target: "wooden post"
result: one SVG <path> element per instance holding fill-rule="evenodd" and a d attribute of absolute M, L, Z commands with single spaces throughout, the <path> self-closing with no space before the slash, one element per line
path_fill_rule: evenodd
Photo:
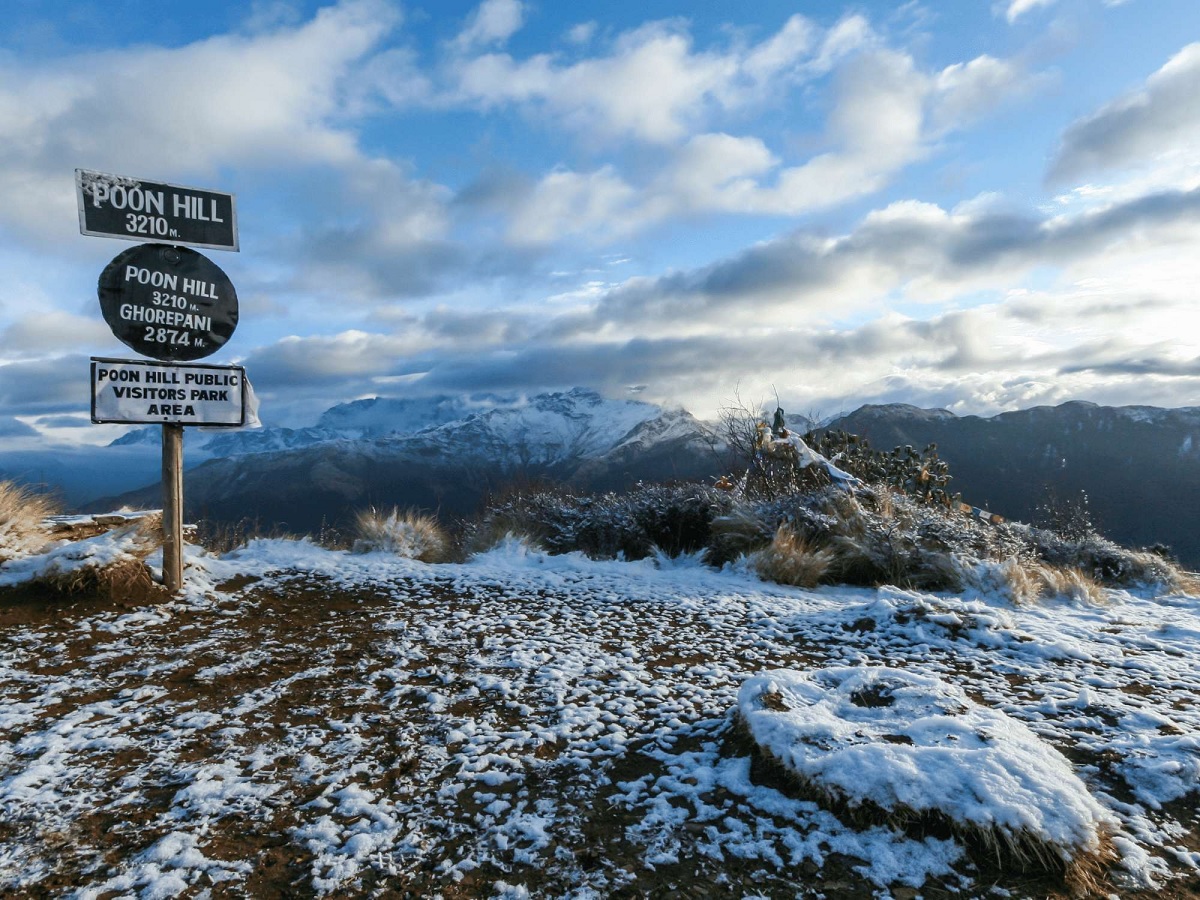
<path fill-rule="evenodd" d="M 178 592 L 183 586 L 183 425 L 165 423 L 162 428 L 163 544 L 163 575 L 165 588 L 172 593 Z"/>

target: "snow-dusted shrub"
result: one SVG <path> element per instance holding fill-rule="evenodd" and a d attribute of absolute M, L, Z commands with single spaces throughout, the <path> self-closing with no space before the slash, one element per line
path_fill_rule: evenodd
<path fill-rule="evenodd" d="M 792 776 L 799 791 L 864 827 L 884 823 L 897 827 L 940 825 L 1009 866 L 1062 874 L 1069 887 L 1091 888 L 1114 857 L 1110 835 L 1118 822 L 1093 798 L 1066 758 L 1022 723 L 997 710 L 977 705 L 959 687 L 912 671 L 880 667 L 846 667 L 807 672 L 783 670 L 750 677 L 738 692 L 738 718 L 760 752 Z"/>
<path fill-rule="evenodd" d="M 1088 579 L 1105 585 L 1126 587 L 1139 586 L 1154 586 L 1170 590 L 1188 589 L 1194 587 L 1194 581 L 1173 561 L 1154 551 L 1127 549 L 1093 532 L 1081 538 L 1066 537 L 1050 530 L 1024 526 L 1028 542 L 1032 545 L 1034 558 L 1053 568 L 1078 570 Z"/>
<path fill-rule="evenodd" d="M 727 493 L 714 488 L 695 484 L 641 484 L 627 492 L 584 495 L 562 489 L 542 488 L 512 493 L 492 501 L 480 519 L 467 527 L 467 545 L 473 552 L 487 547 L 502 535 L 513 534 L 529 538 L 553 553 L 580 551 L 594 558 L 643 559 L 658 550 L 672 556 L 701 550 L 709 543 L 712 520 L 733 505 Z"/>
<path fill-rule="evenodd" d="M 812 507 L 807 504 L 798 507 L 790 518 L 793 527 L 810 541 L 831 548 L 830 579 L 843 583 L 873 586 L 887 584 L 931 590 L 954 590 L 960 586 L 954 555 L 964 553 L 970 542 L 950 533 L 947 511 L 915 501 L 906 495 L 882 486 L 852 494 L 834 490 L 824 492 L 817 515 L 811 515 Z"/>
<path fill-rule="evenodd" d="M 936 444 L 930 444 L 918 453 L 910 444 L 887 451 L 873 449 L 866 438 L 840 431 L 812 431 L 804 436 L 805 442 L 815 451 L 826 457 L 840 468 L 869 484 L 886 486 L 898 490 L 919 501 L 949 507 L 954 500 L 949 490 L 949 484 L 952 479 L 946 462 L 938 457 Z"/>
<path fill-rule="evenodd" d="M 42 589 L 69 597 L 88 597 L 136 603 L 165 598 L 167 594 L 153 578 L 145 560 L 161 543 L 161 514 L 139 518 L 135 523 L 79 540 L 64 542 L 40 553 L 12 561 L 6 570 L 8 587 Z"/>
<path fill-rule="evenodd" d="M 787 522 L 786 517 L 772 514 L 771 509 L 764 509 L 757 505 L 743 502 L 735 505 L 727 512 L 714 518 L 710 524 L 710 536 L 704 559 L 707 564 L 719 567 L 742 556 L 748 556 L 767 545 L 777 529 Z"/>
<path fill-rule="evenodd" d="M 711 524 L 716 515 L 731 508 L 732 502 L 727 492 L 712 487 L 695 484 L 640 484 L 624 495 L 624 506 L 650 542 L 650 546 L 671 556 L 697 552 L 706 547 L 711 535 Z"/>
<path fill-rule="evenodd" d="M 816 587 L 828 572 L 834 554 L 830 549 L 815 547 L 785 526 L 780 526 L 770 544 L 757 552 L 751 558 L 755 569 L 762 578 L 778 583 L 802 587 Z"/>
<path fill-rule="evenodd" d="M 905 492 L 921 502 L 949 507 L 955 500 L 948 489 L 951 478 L 946 462 L 938 457 L 936 444 L 930 444 L 918 453 L 910 444 L 887 451 L 873 449 L 866 438 L 841 431 L 812 430 L 802 435 L 786 428 L 786 422 L 779 417 L 770 425 L 761 411 L 745 404 L 739 398 L 720 412 L 721 430 L 730 450 L 743 498 L 758 501 L 819 489 L 838 479 L 835 471 L 826 466 L 808 465 L 812 452 L 845 473 L 871 485 L 883 485 Z M 806 452 L 801 455 L 773 452 L 798 439 Z"/>
<path fill-rule="evenodd" d="M 889 583 L 927 589 L 956 589 L 960 584 L 955 554 L 966 554 L 982 543 L 968 519 L 961 517 L 962 523 L 950 521 L 950 512 L 920 503 L 885 487 L 858 490 L 852 494 L 831 486 L 760 501 L 744 501 L 712 524 L 713 537 L 705 557 L 708 563 L 719 566 L 741 555 L 751 556 L 765 550 L 774 540 L 779 528 L 784 526 L 807 546 L 828 551 L 828 575 L 822 580 L 871 586 Z"/>
<path fill-rule="evenodd" d="M 372 507 L 358 513 L 355 520 L 356 539 L 352 547 L 353 553 L 383 552 L 431 563 L 447 561 L 450 550 L 450 541 L 435 518 L 413 511 L 394 508 L 390 511 L 382 511 Z"/>
<path fill-rule="evenodd" d="M 773 541 L 782 525 L 806 545 L 831 552 L 825 582 L 870 586 L 889 584 L 915 589 L 959 591 L 968 588 L 1008 595 L 1014 603 L 1030 603 L 1045 597 L 1064 596 L 1082 602 L 1098 602 L 1102 596 L 1101 586 L 1153 585 L 1172 590 L 1195 589 L 1195 581 L 1160 554 L 1126 549 L 1093 534 L 1082 540 L 1067 540 L 1057 534 L 1018 523 L 990 523 L 955 509 L 921 501 L 884 485 L 872 485 L 851 492 L 832 486 L 777 495 L 767 500 L 740 499 L 730 510 L 712 520 L 705 560 L 718 567 L 742 555 L 756 559 Z"/>
<path fill-rule="evenodd" d="M 0 481 L 0 562 L 37 551 L 47 544 L 50 539 L 44 523 L 47 517 L 56 514 L 59 510 L 51 498 L 46 495 L 37 493 L 10 481 Z"/>

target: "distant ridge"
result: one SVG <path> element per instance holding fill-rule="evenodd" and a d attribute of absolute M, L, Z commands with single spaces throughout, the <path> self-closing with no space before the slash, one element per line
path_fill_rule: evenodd
<path fill-rule="evenodd" d="M 882 450 L 911 443 L 918 450 L 934 442 L 954 478 L 951 487 L 970 501 L 1011 519 L 1035 521 L 1050 492 L 1064 499 L 1086 493 L 1091 514 L 1100 530 L 1115 541 L 1134 546 L 1168 544 L 1190 567 L 1200 566 L 1200 406 L 1169 409 L 1145 406 L 1108 407 L 1084 401 L 1071 401 L 1058 406 L 1040 406 L 990 417 L 958 416 L 945 410 L 923 410 L 903 405 L 866 406 L 828 423 L 827 428 L 859 434 Z"/>
<path fill-rule="evenodd" d="M 584 490 L 616 490 L 640 480 L 714 479 L 730 462 L 716 430 L 681 409 L 670 410 L 637 400 L 608 400 L 592 390 L 579 389 L 527 397 L 487 395 L 410 400 L 366 399 L 332 407 L 313 427 L 196 435 L 189 445 L 204 463 L 187 471 L 188 516 L 232 520 L 249 518 L 298 530 L 313 529 L 369 504 L 415 506 L 455 515 L 471 514 L 484 496 L 513 483 L 542 479 L 562 481 Z M 1114 407 L 1076 401 L 983 417 L 900 404 L 866 405 L 824 426 L 863 435 L 877 448 L 936 443 L 954 478 L 951 487 L 971 503 L 1016 521 L 1036 521 L 1049 494 L 1072 499 L 1085 491 L 1095 523 L 1107 537 L 1132 546 L 1167 545 L 1190 567 L 1200 569 L 1200 408 Z M 159 504 L 157 483 L 139 490 L 92 504 Z M 114 443 L 157 447 L 157 428 Z M 792 426 L 806 427 L 799 416 Z"/>

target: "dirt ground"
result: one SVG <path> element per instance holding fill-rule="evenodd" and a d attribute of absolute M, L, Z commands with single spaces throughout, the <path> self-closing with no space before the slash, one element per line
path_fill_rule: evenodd
<path fill-rule="evenodd" d="M 770 846 L 754 857 L 713 856 L 714 830 L 756 829 L 783 854 L 792 822 L 765 814 L 723 786 L 696 785 L 704 807 L 725 811 L 721 821 L 699 821 L 678 795 L 662 797 L 672 850 L 649 866 L 646 844 L 661 839 L 638 825 L 646 810 L 623 800 L 633 785 L 689 776 L 672 767 L 692 750 L 750 759 L 750 781 L 788 792 L 787 779 L 757 755 L 725 717 L 673 733 L 631 725 L 606 746 L 601 714 L 586 757 L 546 733 L 530 738 L 544 715 L 532 679 L 478 691 L 482 654 L 507 640 L 496 596 L 446 580 L 399 579 L 386 585 L 339 586 L 316 576 L 282 576 L 227 581 L 211 603 L 142 605 L 21 590 L 0 598 L 0 654 L 12 675 L 4 688 L 9 708 L 26 712 L 1 719 L 0 781 L 15 776 L 21 759 L 42 753 L 45 783 L 30 779 L 31 804 L 0 814 L 0 867 L 22 872 L 3 892 L 10 897 L 90 896 L 286 897 L 351 896 L 461 898 L 503 896 L 650 898 L 752 897 L 1050 897 L 1062 884 L 978 859 L 959 864 L 951 876 L 883 891 L 855 871 L 862 861 L 831 850 L 817 863 L 769 864 Z M 684 650 L 664 637 L 674 628 L 702 629 L 694 619 L 639 624 L 600 603 L 588 613 L 592 641 L 636 649 L 640 666 L 665 673 L 699 672 L 707 657 L 751 652 L 714 634 L 693 636 Z M 820 661 L 820 648 L 794 643 L 760 652 L 753 664 L 802 665 Z M 487 724 L 490 756 L 457 751 L 466 723 Z M 1200 880 L 1183 879 L 1160 892 L 1124 896 L 1200 897 Z M 520 778 L 488 779 L 487 760 L 500 767 L 520 760 Z M 525 601 L 525 615 L 563 616 L 551 597 L 539 611 Z M 1197 812 L 1177 811 L 1191 825 L 1187 846 L 1197 847 Z M 619 680 L 613 671 L 594 671 L 595 687 Z M 183 851 L 172 857 L 161 849 L 182 833 Z M 362 840 L 363 854 L 346 854 L 349 837 Z M 624 700 L 615 692 L 609 709 L 620 718 Z M 410 649 L 403 659 L 394 650 L 399 634 Z M 336 825 L 332 843 L 320 833 Z M 544 835 L 537 822 L 554 822 Z"/>

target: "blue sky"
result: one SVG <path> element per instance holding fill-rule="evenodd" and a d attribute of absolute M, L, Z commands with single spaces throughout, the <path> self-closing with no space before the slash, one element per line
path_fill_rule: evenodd
<path fill-rule="evenodd" d="M 706 417 L 730 402 L 780 398 L 788 410 L 829 415 L 869 402 L 905 402 L 980 414 L 1068 400 L 1173 406 L 1200 404 L 1200 14 L 1193 0 L 964 0 L 942 3 L 524 3 L 517 0 L 417 5 L 378 1 L 241 3 L 10 2 L 0 26 L 0 442 L 110 441 L 114 427 L 87 423 L 89 355 L 129 355 L 104 326 L 94 288 L 102 267 L 129 243 L 79 235 L 72 177 L 75 167 L 236 193 L 242 252 L 207 251 L 238 286 L 242 320 L 230 343 L 207 361 L 246 364 L 268 424 L 307 425 L 330 404 L 362 397 L 592 387 L 608 394 L 682 405 Z"/>

